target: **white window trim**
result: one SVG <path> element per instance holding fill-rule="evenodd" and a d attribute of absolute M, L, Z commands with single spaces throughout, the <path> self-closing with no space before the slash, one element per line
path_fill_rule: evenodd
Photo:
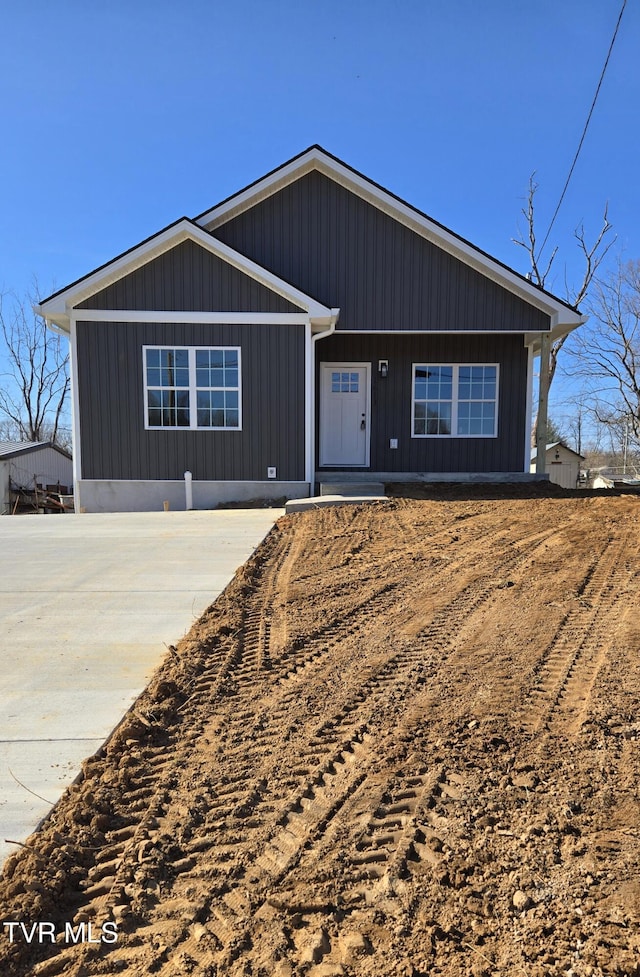
<path fill-rule="evenodd" d="M 234 433 L 242 430 L 242 371 L 241 350 L 239 346 L 210 345 L 190 346 L 147 344 L 142 347 L 144 429 L 151 431 L 162 431 L 166 432 L 193 431 L 206 432 L 217 431 Z M 186 350 L 188 354 L 189 384 L 189 426 L 153 426 L 148 423 L 148 390 L 146 364 L 146 350 Z M 238 423 L 237 427 L 221 426 L 202 427 L 197 425 L 197 394 L 198 390 L 196 376 L 196 352 L 210 350 L 236 351 L 238 358 Z M 232 390 L 237 388 L 220 388 Z M 214 388 L 199 388 L 209 390 Z"/>
<path fill-rule="evenodd" d="M 438 439 L 442 440 L 461 439 L 494 439 L 498 437 L 500 367 L 498 363 L 476 363 L 429 362 L 421 361 L 412 363 L 411 388 L 411 438 L 418 439 Z M 451 367 L 453 371 L 451 409 L 451 434 L 415 434 L 415 383 L 416 367 L 431 367 Z M 481 402 L 488 403 L 494 402 L 494 431 L 493 435 L 479 434 L 457 434 L 458 418 L 459 397 L 458 392 L 460 367 L 494 367 L 496 371 L 496 390 L 495 401 L 487 400 Z"/>

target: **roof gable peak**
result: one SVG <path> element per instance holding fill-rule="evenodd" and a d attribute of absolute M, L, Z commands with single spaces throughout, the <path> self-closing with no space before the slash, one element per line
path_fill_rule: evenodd
<path fill-rule="evenodd" d="M 283 164 L 193 219 L 197 224 L 211 232 L 312 171 L 317 171 L 338 183 L 442 249 L 552 317 L 554 324 L 564 323 L 574 327 L 584 321 L 578 310 L 509 267 L 342 161 L 318 144 L 314 144 Z"/>
<path fill-rule="evenodd" d="M 297 306 L 318 321 L 331 320 L 336 311 L 329 309 L 291 284 L 280 279 L 258 264 L 217 239 L 208 231 L 190 218 L 182 217 L 162 230 L 76 282 L 43 300 L 33 310 L 63 331 L 68 333 L 70 310 L 96 293 L 185 241 L 190 240 L 220 259 Z"/>

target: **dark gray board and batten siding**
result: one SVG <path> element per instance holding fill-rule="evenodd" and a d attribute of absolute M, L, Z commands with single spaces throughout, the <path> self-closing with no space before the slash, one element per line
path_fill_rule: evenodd
<path fill-rule="evenodd" d="M 520 298 L 441 249 L 362 198 L 315 170 L 214 229 L 214 236 L 329 307 L 341 309 L 336 330 L 430 330 L 452 332 L 463 330 L 536 332 L 549 329 L 549 317 Z"/>
<path fill-rule="evenodd" d="M 313 171 L 215 229 L 215 236 L 327 305 L 341 308 L 336 333 L 316 345 L 316 388 L 319 392 L 319 362 L 372 362 L 372 386 L 370 470 L 408 472 L 522 472 L 525 452 L 527 356 L 522 333 L 549 330 L 549 317 L 326 176 Z M 452 363 L 500 363 L 498 434 L 497 438 L 411 438 L 412 362 Z M 377 375 L 377 359 L 389 359 L 389 379 L 382 381 Z M 398 438 L 399 449 L 389 449 L 390 438 Z M 316 417 L 316 446 L 319 442 L 319 408 Z M 392 335 L 393 330 L 416 335 Z"/>
<path fill-rule="evenodd" d="M 183 311 L 300 312 L 299 308 L 194 242 L 188 239 L 77 305 L 78 309 Z"/>
<path fill-rule="evenodd" d="M 520 335 L 440 335 L 341 335 L 337 333 L 317 344 L 317 390 L 320 362 L 371 362 L 371 415 L 370 470 L 384 472 L 523 472 L 525 452 L 524 436 L 526 407 L 523 393 L 527 367 L 527 353 Z M 411 438 L 411 421 L 412 367 L 414 363 L 499 363 L 498 435 L 494 438 Z M 389 360 L 389 376 L 382 380 L 376 371 L 379 358 Z M 390 438 L 398 438 L 398 449 L 390 449 Z M 315 440 L 318 445 L 319 431 L 317 427 Z"/>
<path fill-rule="evenodd" d="M 217 238 L 329 307 L 340 308 L 337 335 L 316 344 L 318 361 L 372 361 L 371 471 L 523 471 L 527 355 L 521 333 L 549 329 L 549 317 L 325 176 L 313 171 L 215 230 Z M 199 480 L 265 480 L 267 467 L 277 466 L 279 480 L 304 481 L 304 326 L 174 324 L 169 321 L 158 324 L 78 322 L 79 399 L 82 422 L 82 477 L 88 479 L 179 479 L 187 469 Z M 142 349 L 143 345 L 240 345 L 242 350 L 243 432 L 146 431 L 144 425 Z M 293 312 L 297 307 L 189 240 L 89 298 L 78 309 Z M 411 362 L 500 362 L 499 436 L 494 439 L 411 439 Z M 390 359 L 390 377 L 382 382 L 376 372 L 378 358 Z M 421 330 L 435 335 L 382 335 L 381 330 Z M 367 336 L 340 335 L 340 330 L 367 331 Z M 399 450 L 388 448 L 390 436 L 399 438 Z M 469 329 L 492 335 L 468 336 Z M 95 362 L 109 365 L 96 371 Z"/>
<path fill-rule="evenodd" d="M 305 481 L 304 423 L 305 419 L 304 368 L 305 328 L 298 325 L 176 323 L 77 322 L 78 391 L 81 426 L 82 479 L 180 480 L 188 469 L 196 480 L 266 480 L 268 467 L 277 467 L 278 480 Z M 97 293 L 77 307 L 86 309 L 253 312 L 299 312 L 294 305 L 191 241 L 186 241 Z M 241 347 L 242 431 L 145 430 L 143 351 L 143 346 L 237 346 Z"/>
<path fill-rule="evenodd" d="M 304 422 L 305 417 L 304 372 L 305 331 L 303 326 L 275 325 L 218 325 L 198 324 L 78 322 L 77 332 L 82 478 L 116 480 L 181 479 L 188 469 L 196 480 L 267 480 L 267 467 L 276 466 L 279 480 L 305 481 Z M 142 351 L 144 345 L 209 346 L 239 346 L 242 350 L 242 431 L 195 431 L 183 429 L 145 430 L 144 384 Z M 106 365 L 95 370 L 95 363 Z"/>

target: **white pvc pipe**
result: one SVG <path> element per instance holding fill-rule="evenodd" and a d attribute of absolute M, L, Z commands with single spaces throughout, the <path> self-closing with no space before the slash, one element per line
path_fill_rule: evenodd
<path fill-rule="evenodd" d="M 186 510 L 193 510 L 193 498 L 192 479 L 192 475 L 191 471 L 186 471 L 184 474 L 185 485 L 186 505 Z"/>

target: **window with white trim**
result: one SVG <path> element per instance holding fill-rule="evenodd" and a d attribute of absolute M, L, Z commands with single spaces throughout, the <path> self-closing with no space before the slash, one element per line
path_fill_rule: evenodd
<path fill-rule="evenodd" d="M 145 406 L 145 428 L 150 429 L 181 428 L 203 430 L 241 430 L 241 388 L 240 349 L 236 347 L 143 347 Z"/>
<path fill-rule="evenodd" d="M 414 364 L 412 384 L 412 437 L 495 437 L 497 433 L 498 364 Z"/>

